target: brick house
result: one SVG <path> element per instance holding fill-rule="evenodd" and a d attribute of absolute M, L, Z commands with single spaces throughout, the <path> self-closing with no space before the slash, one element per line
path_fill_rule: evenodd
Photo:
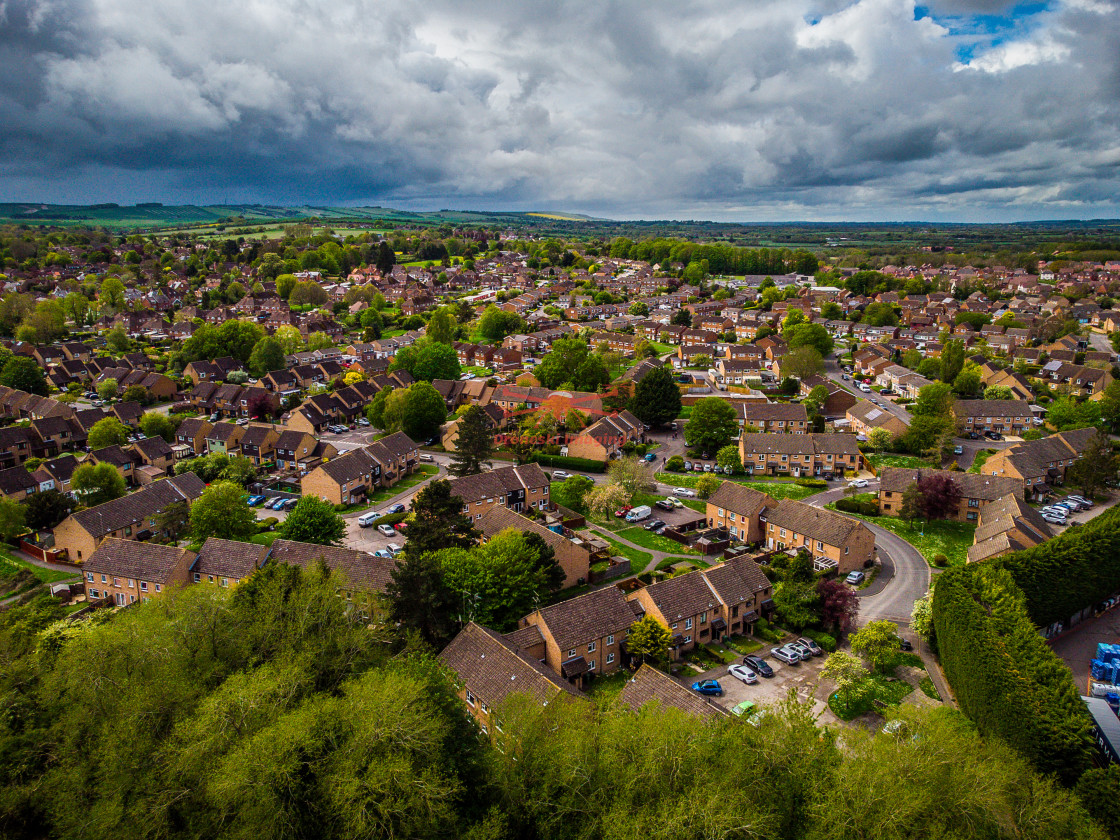
<path fill-rule="evenodd" d="M 116 606 L 124 606 L 138 601 L 144 601 L 173 586 L 185 585 L 188 581 L 188 571 L 197 555 L 187 549 L 156 544 L 141 544 L 135 541 L 110 537 L 104 540 L 87 558 L 82 565 L 83 580 L 87 599 L 92 602 L 110 597 Z"/>
<path fill-rule="evenodd" d="M 484 542 L 509 528 L 536 534 L 554 551 L 556 560 L 565 573 L 563 587 L 575 586 L 587 581 L 591 564 L 607 557 L 600 557 L 593 546 L 587 541 L 574 541 L 504 506 L 495 505 L 474 522 L 474 526 L 481 532 Z"/>
<path fill-rule="evenodd" d="M 898 437 L 905 434 L 908 430 L 908 425 L 896 415 L 885 409 L 877 406 L 865 399 L 859 399 L 845 414 L 852 432 L 858 435 L 868 436 L 874 429 L 882 428 L 889 432 L 892 437 Z"/>
<path fill-rule="evenodd" d="M 764 514 L 765 522 L 766 546 L 769 550 L 804 549 L 813 556 L 815 570 L 835 568 L 840 576 L 872 564 L 875 552 L 874 535 L 864 524 L 855 519 L 789 499 L 779 501 L 776 507 L 768 507 Z"/>
<path fill-rule="evenodd" d="M 1023 483 L 1019 478 L 976 474 L 944 470 L 897 468 L 887 467 L 881 472 L 878 499 L 880 512 L 885 515 L 899 516 L 903 495 L 910 484 L 932 476 L 948 476 L 960 491 L 961 495 L 957 510 L 951 518 L 960 521 L 977 522 L 981 511 L 986 505 L 1010 494 L 1023 495 Z"/>
<path fill-rule="evenodd" d="M 774 475 L 809 476 L 858 470 L 861 460 L 856 437 L 850 434 L 815 434 L 811 433 L 800 435 L 753 433 L 740 435 L 740 456 L 743 467 L 747 472 Z"/>
<path fill-rule="evenodd" d="M 726 528 L 734 539 L 747 543 L 761 543 L 764 537 L 763 528 L 760 517 L 764 510 L 777 504 L 776 500 L 766 494 L 734 482 L 724 481 L 706 502 L 706 515 L 709 527 Z"/>
<path fill-rule="evenodd" d="M 537 463 L 504 467 L 477 474 L 450 479 L 451 494 L 463 499 L 463 514 L 475 522 L 479 521 L 485 513 L 493 507 L 500 505 L 516 512 L 533 508 L 544 510 L 550 507 L 549 493 L 550 481 Z"/>
<path fill-rule="evenodd" d="M 992 431 L 1013 434 L 1018 434 L 1032 427 L 1033 414 L 1027 401 L 1020 400 L 955 400 L 952 410 L 959 430 L 965 433 Z"/>

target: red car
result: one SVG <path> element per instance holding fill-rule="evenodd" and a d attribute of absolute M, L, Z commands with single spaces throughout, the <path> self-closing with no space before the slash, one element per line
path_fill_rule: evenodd
<path fill-rule="evenodd" d="M 393 526 L 398 532 L 402 532 L 406 530 L 408 526 L 408 522 L 403 522 L 397 523 Z"/>
<path fill-rule="evenodd" d="M 625 505 L 614 513 L 616 517 L 621 518 L 625 516 L 632 509 L 632 505 Z"/>

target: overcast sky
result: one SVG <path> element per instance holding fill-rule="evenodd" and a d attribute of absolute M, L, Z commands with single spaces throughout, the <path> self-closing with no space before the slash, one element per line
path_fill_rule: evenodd
<path fill-rule="evenodd" d="M 1120 217 L 1120 0 L 1063 0 L 1030 4 L 976 0 L 675 0 L 668 2 L 489 0 L 0 0 L 0 201 L 375 204 L 422 209 L 551 209 L 613 217 L 739 220 L 1000 220 Z"/>

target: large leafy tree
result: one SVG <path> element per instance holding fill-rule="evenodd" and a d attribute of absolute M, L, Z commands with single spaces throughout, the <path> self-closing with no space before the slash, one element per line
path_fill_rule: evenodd
<path fill-rule="evenodd" d="M 273 336 L 264 336 L 254 346 L 249 358 L 249 368 L 253 376 L 260 378 L 272 371 L 284 370 L 286 366 L 284 349 L 280 341 Z"/>
<path fill-rule="evenodd" d="M 1069 467 L 1066 478 L 1069 483 L 1081 490 L 1086 497 L 1090 498 L 1108 482 L 1116 479 L 1120 463 L 1120 459 L 1113 449 L 1111 439 L 1105 433 L 1098 431 L 1089 441 L 1079 460 Z"/>
<path fill-rule="evenodd" d="M 92 507 L 125 495 L 125 482 L 119 471 L 110 463 L 99 463 L 95 464 L 87 462 L 76 468 L 71 478 L 71 486 L 81 504 Z"/>
<path fill-rule="evenodd" d="M 643 661 L 663 662 L 667 660 L 669 646 L 671 642 L 671 634 L 669 628 L 656 619 L 652 614 L 648 614 L 633 623 L 626 639 L 628 652 Z"/>
<path fill-rule="evenodd" d="M 4 365 L 0 373 L 0 384 L 10 388 L 46 397 L 49 392 L 43 369 L 31 358 L 24 356 L 12 356 Z"/>
<path fill-rule="evenodd" d="M 128 428 L 114 417 L 106 417 L 94 424 L 88 434 L 87 443 L 91 450 L 95 450 L 114 445 L 123 446 L 128 442 L 130 432 Z"/>
<path fill-rule="evenodd" d="M 26 507 L 14 499 L 4 498 L 0 500 L 0 538 L 6 541 L 10 541 L 27 529 L 26 523 L 27 511 Z"/>
<path fill-rule="evenodd" d="M 549 589 L 549 581 L 540 563 L 540 552 L 528 544 L 522 531 L 508 529 L 496 535 L 483 545 L 469 549 L 446 549 L 438 553 L 446 584 L 456 593 L 461 609 L 461 623 L 471 620 L 501 631 L 515 630 L 519 618 L 532 611 Z"/>
<path fill-rule="evenodd" d="M 75 502 L 67 495 L 62 493 L 56 489 L 46 491 L 34 494 L 25 500 L 24 504 L 27 510 L 26 523 L 29 528 L 39 531 L 52 529 L 67 517 L 73 509 Z"/>
<path fill-rule="evenodd" d="M 964 367 L 965 359 L 965 349 L 963 341 L 959 339 L 953 339 L 945 343 L 940 356 L 940 378 L 942 382 L 952 385 Z"/>
<path fill-rule="evenodd" d="M 289 540 L 320 545 L 336 545 L 340 543 L 346 531 L 346 523 L 330 503 L 316 496 L 304 495 L 297 503 L 278 529 L 282 538 Z"/>
<path fill-rule="evenodd" d="M 834 342 L 828 331 L 822 324 L 806 323 L 800 323 L 783 332 L 782 336 L 791 349 L 808 346 L 815 348 L 822 356 L 828 356 L 833 350 Z"/>
<path fill-rule="evenodd" d="M 452 346 L 425 338 L 408 347 L 400 348 L 390 367 L 390 371 L 407 370 L 415 379 L 430 382 L 437 379 L 459 379 L 461 369 L 457 353 Z"/>
<path fill-rule="evenodd" d="M 727 401 L 719 397 L 706 397 L 693 406 L 691 414 L 684 431 L 685 440 L 689 447 L 715 452 L 729 444 L 738 432 L 738 424 L 734 409 Z"/>
<path fill-rule="evenodd" d="M 389 619 L 404 630 L 417 632 L 428 643 L 438 648 L 445 646 L 459 627 L 457 617 L 461 611 L 460 600 L 446 582 L 439 551 L 406 551 L 402 558 L 390 571 L 390 580 L 386 587 L 386 594 L 389 604 Z"/>
<path fill-rule="evenodd" d="M 467 548 L 477 539 L 478 533 L 473 527 L 470 520 L 462 511 L 463 501 L 460 497 L 452 495 L 450 481 L 438 480 L 428 484 L 416 495 L 411 505 L 412 517 L 407 531 L 406 552 L 412 554 L 432 552 L 451 547 Z"/>
<path fill-rule="evenodd" d="M 574 475 L 555 486 L 550 495 L 553 502 L 574 511 L 582 511 L 586 510 L 585 496 L 594 488 L 594 483 L 591 479 L 584 476 Z"/>
<path fill-rule="evenodd" d="M 406 397 L 404 401 L 401 428 L 407 435 L 415 440 L 426 440 L 436 436 L 447 415 L 446 406 L 442 396 L 430 383 L 422 381 L 414 384 L 408 388 Z"/>
<path fill-rule="evenodd" d="M 448 469 L 451 474 L 458 476 L 477 474 L 485 467 L 489 469 L 494 446 L 493 435 L 486 413 L 476 405 L 470 405 L 458 420 L 456 435 L 455 449 L 450 455 L 451 463 Z"/>
<path fill-rule="evenodd" d="M 822 356 L 817 347 L 806 345 L 789 350 L 780 360 L 780 369 L 783 377 L 795 377 L 800 380 L 804 380 L 823 371 L 823 361 Z"/>
<path fill-rule="evenodd" d="M 426 335 L 433 342 L 450 345 L 453 340 L 457 324 L 455 316 L 449 309 L 442 308 L 431 314 L 426 330 Z"/>
<path fill-rule="evenodd" d="M 218 481 L 205 489 L 200 497 L 192 503 L 190 516 L 191 528 L 194 540 L 200 542 L 210 537 L 246 542 L 257 532 L 257 522 L 253 509 L 247 506 L 243 499 L 244 489 L 232 481 Z"/>
<path fill-rule="evenodd" d="M 859 608 L 859 599 L 855 592 L 849 587 L 837 580 L 825 578 L 817 582 L 817 593 L 819 601 L 819 619 L 822 626 L 830 632 L 848 632 L 856 626 Z"/>
<path fill-rule="evenodd" d="M 677 417 L 680 413 L 682 405 L 680 390 L 669 369 L 663 366 L 658 366 L 649 371 L 636 385 L 629 406 L 630 411 L 644 423 L 651 426 L 661 426 Z"/>
<path fill-rule="evenodd" d="M 557 339 L 533 372 L 544 387 L 554 389 L 569 384 L 577 390 L 588 391 L 595 391 L 610 380 L 609 373 L 601 357 L 592 354 L 586 341 L 578 338 Z"/>
<path fill-rule="evenodd" d="M 849 638 L 852 652 L 863 657 L 874 671 L 881 673 L 889 669 L 896 660 L 899 648 L 898 626 L 892 622 L 882 620 L 869 623 Z"/>
<path fill-rule="evenodd" d="M 610 481 L 623 486 L 630 495 L 651 492 L 656 488 L 653 471 L 645 461 L 631 456 L 612 461 L 609 465 L 607 470 Z"/>
<path fill-rule="evenodd" d="M 930 520 L 939 520 L 951 517 L 958 511 L 961 494 L 961 490 L 957 482 L 947 475 L 941 474 L 927 474 L 917 480 L 916 487 L 921 497 L 922 510 L 926 518 Z"/>
<path fill-rule="evenodd" d="M 524 320 L 516 313 L 503 311 L 493 304 L 490 304 L 479 319 L 479 330 L 483 337 L 492 341 L 500 341 L 509 335 L 523 331 L 526 327 Z"/>

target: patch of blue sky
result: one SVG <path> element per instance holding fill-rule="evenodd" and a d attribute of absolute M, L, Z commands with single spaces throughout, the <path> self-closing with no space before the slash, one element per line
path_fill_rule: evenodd
<path fill-rule="evenodd" d="M 914 20 L 920 20 L 927 17 L 947 30 L 950 36 L 958 39 L 956 54 L 958 61 L 966 65 L 977 52 L 992 48 L 1008 41 L 1021 39 L 1033 30 L 1039 16 L 1051 10 L 1055 3 L 1049 2 L 1028 2 L 1016 4 L 1001 14 L 948 15 L 935 14 L 929 6 L 915 5 Z"/>

